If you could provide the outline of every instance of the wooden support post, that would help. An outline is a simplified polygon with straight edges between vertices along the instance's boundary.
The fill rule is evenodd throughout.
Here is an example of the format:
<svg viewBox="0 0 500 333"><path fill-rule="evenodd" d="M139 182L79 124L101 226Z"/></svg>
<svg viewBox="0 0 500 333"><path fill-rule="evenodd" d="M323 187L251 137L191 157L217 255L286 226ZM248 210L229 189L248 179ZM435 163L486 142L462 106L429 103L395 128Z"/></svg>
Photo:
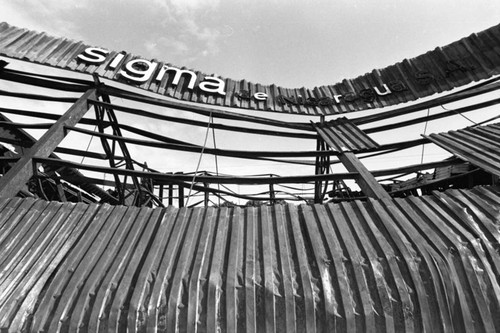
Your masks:
<svg viewBox="0 0 500 333"><path fill-rule="evenodd" d="M57 176L55 180L55 181L59 198L61 202L67 202L67 199L64 190L64 188L59 178Z"/></svg>
<svg viewBox="0 0 500 333"><path fill-rule="evenodd" d="M274 184L270 183L272 184L269 184L270 201L271 206L276 204L275 192L274 189ZM272 179L273 176L274 175L270 175Z"/></svg>
<svg viewBox="0 0 500 333"><path fill-rule="evenodd" d="M75 126L85 114L89 108L87 100L96 98L96 89L90 89L82 95L50 128L14 165L0 180L0 197L15 197L33 175L33 157L40 157L44 158L48 157L66 136L66 131L65 126Z"/></svg>
<svg viewBox="0 0 500 333"><path fill-rule="evenodd" d="M168 205L171 206L173 205L173 186L175 186L171 183L169 184L168 193Z"/></svg>
<svg viewBox="0 0 500 333"><path fill-rule="evenodd" d="M343 152L338 156L340 161L341 161L349 172L355 172L359 173L359 177L357 180L359 186L365 195L371 197L378 199L391 198L391 197L385 190L377 181L373 175L367 169L352 152Z"/></svg>
<svg viewBox="0 0 500 333"><path fill-rule="evenodd" d="M184 207L184 187L182 185L178 185L178 206L179 208Z"/></svg>
<svg viewBox="0 0 500 333"><path fill-rule="evenodd" d="M207 190L205 190L204 193L204 206L207 207L208 207L209 203L209 198L210 192ZM208 187L211 185L208 183L204 183L204 188L205 186L208 190Z"/></svg>
<svg viewBox="0 0 500 333"><path fill-rule="evenodd" d="M160 202L164 203L163 202L164 190L164 185L162 184L160 185L159 186L159 198ZM154 190L154 187L153 188Z"/></svg>

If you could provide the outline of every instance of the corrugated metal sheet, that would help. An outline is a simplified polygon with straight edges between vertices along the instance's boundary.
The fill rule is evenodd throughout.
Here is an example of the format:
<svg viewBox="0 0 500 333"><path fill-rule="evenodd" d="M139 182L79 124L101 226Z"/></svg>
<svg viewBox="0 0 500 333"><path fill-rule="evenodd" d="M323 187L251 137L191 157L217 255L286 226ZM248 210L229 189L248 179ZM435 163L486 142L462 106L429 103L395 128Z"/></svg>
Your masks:
<svg viewBox="0 0 500 333"><path fill-rule="evenodd" d="M446 133L432 134L426 137L436 144L450 152L454 155L482 169L500 177L500 123L484 126L472 127L455 131L450 131Z"/></svg>
<svg viewBox="0 0 500 333"><path fill-rule="evenodd" d="M151 332L384 332L500 332L500 258L499 254L500 188L483 187L470 190L452 190L432 196L308 206L268 206L243 208L174 208L156 209L101 205L87 205L38 201L30 199L0 199L0 327L2 332Z"/></svg>
<svg viewBox="0 0 500 333"><path fill-rule="evenodd" d="M313 123L313 125L319 135L328 145L333 150L339 152L344 152L346 151L357 152L377 148L379 145L348 119L344 117L330 121L321 123Z"/></svg>
<svg viewBox="0 0 500 333"><path fill-rule="evenodd" d="M291 113L320 114L333 114L398 104L452 89L465 84L487 78L500 73L500 25L436 49L419 56L358 77L335 84L311 89L288 89L274 85L263 85L224 78L226 95L207 94L196 87L192 90L188 90L183 87L186 83L183 78L178 86L171 85L172 75L165 75L161 82L154 81L155 74L148 81L141 84L141 88L178 99L215 105ZM122 64L139 57L132 54L124 54L121 64L114 68L109 67L118 52L110 51L105 62L99 66L78 62L76 57L90 45L14 27L6 23L0 23L0 54L9 57L85 73L95 73L102 77L126 83L125 79L118 74ZM251 96L257 92L265 92L269 98L263 101L241 96ZM208 75L195 71L199 82ZM166 62L159 62L157 70L164 65L171 65Z"/></svg>

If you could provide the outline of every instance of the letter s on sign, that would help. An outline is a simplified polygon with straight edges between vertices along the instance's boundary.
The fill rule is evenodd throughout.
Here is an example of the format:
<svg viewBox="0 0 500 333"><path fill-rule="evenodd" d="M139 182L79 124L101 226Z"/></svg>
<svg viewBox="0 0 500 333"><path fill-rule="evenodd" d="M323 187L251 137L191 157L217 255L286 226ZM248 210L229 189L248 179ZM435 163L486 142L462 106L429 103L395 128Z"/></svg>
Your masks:
<svg viewBox="0 0 500 333"><path fill-rule="evenodd" d="M90 48L86 48L84 52L77 56L79 59L89 63L95 64L99 64L103 63L106 59L106 55L109 54L109 51L104 49L89 47Z"/></svg>

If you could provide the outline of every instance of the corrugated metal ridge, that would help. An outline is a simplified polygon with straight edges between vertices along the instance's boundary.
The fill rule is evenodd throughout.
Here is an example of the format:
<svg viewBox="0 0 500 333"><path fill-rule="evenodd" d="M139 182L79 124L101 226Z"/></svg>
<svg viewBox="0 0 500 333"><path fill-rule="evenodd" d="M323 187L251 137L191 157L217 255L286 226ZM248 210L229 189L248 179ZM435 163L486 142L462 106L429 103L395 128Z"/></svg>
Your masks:
<svg viewBox="0 0 500 333"><path fill-rule="evenodd" d="M500 150L500 123L485 126L469 127L469 128L426 136L433 142L454 155L482 169L500 177L500 158L498 153Z"/></svg>
<svg viewBox="0 0 500 333"><path fill-rule="evenodd" d="M142 83L138 87L163 95L187 101L223 106L290 113L316 114L334 114L387 106L414 100L500 74L500 24L486 30L421 55L369 73L335 84L308 89L304 88L289 89L273 85L254 84L245 80L234 80L220 77L225 83L225 95L209 94L196 87L192 90L185 89L186 81L183 77L177 86L171 85L172 75L165 75L161 82L154 81L154 75L146 82ZM108 67L119 52L110 50L105 61L101 66L77 61L76 57L91 45L62 38L58 38L12 26L4 22L0 24L0 54L9 57L90 74L95 73L102 77L126 83L125 79L119 73L122 65L139 57L125 52L122 62L115 68ZM257 92L267 93L267 100L260 101L252 97ZM197 84L209 75L193 70L198 77ZM154 60L159 64L158 68L169 63Z"/></svg>
<svg viewBox="0 0 500 333"><path fill-rule="evenodd" d="M90 205L37 201L30 199L0 199L0 329L4 332L102 332L150 332L204 331L213 332L404 332L492 332L500 330L500 258L499 253L500 187L479 187L471 190L451 190L429 196L400 199L307 206L289 206L283 205L240 208L173 208L157 209L101 205Z"/></svg>
<svg viewBox="0 0 500 333"><path fill-rule="evenodd" d="M376 148L380 146L357 126L348 119L343 117L326 122L320 123L313 123L313 125L319 135L328 145L333 150L339 152L349 151L354 152L358 152Z"/></svg>

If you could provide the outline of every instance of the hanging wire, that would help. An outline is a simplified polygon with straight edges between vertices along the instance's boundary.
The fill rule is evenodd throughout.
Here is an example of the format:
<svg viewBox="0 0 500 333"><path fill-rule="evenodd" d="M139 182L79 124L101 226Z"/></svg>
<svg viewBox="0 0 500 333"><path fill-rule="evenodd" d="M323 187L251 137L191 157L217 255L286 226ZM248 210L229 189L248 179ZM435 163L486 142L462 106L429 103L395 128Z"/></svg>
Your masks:
<svg viewBox="0 0 500 333"><path fill-rule="evenodd" d="M428 124L428 118L430 114L430 108L428 108L427 113L426 119L427 117L427 119L425 123L423 135L424 134L425 136L427 128ZM424 155L425 147L425 142L422 146L421 159L420 164L423 164Z"/></svg>
<svg viewBox="0 0 500 333"><path fill-rule="evenodd" d="M219 175L218 162L218 158L217 154L214 154L215 164L216 174L217 178ZM212 125L212 133L214 149L217 149L215 133L215 129ZM213 122L213 119L211 115L209 124ZM220 206L220 197L218 197L218 206ZM218 189L220 192L220 185L218 182L217 187L218 185Z"/></svg>
<svg viewBox="0 0 500 333"><path fill-rule="evenodd" d="M94 137L94 135L91 135L89 142L86 148L85 152L88 152L91 144ZM83 164L85 157L85 155L84 155L81 160L80 164ZM93 130L95 132L97 128L97 126L96 124Z"/></svg>
<svg viewBox="0 0 500 333"><path fill-rule="evenodd" d="M470 127L474 127L482 125L495 120L500 118L500 114L499 116L496 116L480 122L475 124L475 125L470 126Z"/></svg>
<svg viewBox="0 0 500 333"><path fill-rule="evenodd" d="M212 111L210 114L210 120L209 120L206 132L204 141L196 169L190 186L185 206L188 206L189 201L191 194L196 178L201 162L204 152L206 146L209 133L210 129L210 125L212 122Z"/></svg>
<svg viewBox="0 0 500 333"><path fill-rule="evenodd" d="M466 116L459 112L454 109L451 110L446 108L442 105L440 106L446 111L452 111L461 116L475 125L476 125L478 124Z"/></svg>

